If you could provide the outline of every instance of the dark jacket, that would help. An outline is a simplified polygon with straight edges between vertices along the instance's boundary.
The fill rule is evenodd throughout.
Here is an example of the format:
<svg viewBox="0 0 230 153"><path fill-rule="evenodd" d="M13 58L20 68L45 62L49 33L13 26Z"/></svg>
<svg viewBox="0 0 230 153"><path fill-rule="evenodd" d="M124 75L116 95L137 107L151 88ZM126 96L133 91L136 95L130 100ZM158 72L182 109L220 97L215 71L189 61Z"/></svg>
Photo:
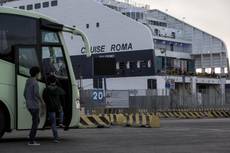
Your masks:
<svg viewBox="0 0 230 153"><path fill-rule="evenodd" d="M61 97L65 95L65 91L61 88L55 85L49 85L43 92L43 98L47 106L47 111L50 112L58 112L62 109L61 102L62 104L62 99Z"/></svg>

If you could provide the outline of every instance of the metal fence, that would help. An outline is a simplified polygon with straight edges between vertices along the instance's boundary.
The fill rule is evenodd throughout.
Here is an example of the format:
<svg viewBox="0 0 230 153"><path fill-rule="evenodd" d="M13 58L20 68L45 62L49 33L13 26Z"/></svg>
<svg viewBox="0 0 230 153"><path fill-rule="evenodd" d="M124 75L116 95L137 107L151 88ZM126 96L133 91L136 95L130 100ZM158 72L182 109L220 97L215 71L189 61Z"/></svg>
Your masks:
<svg viewBox="0 0 230 153"><path fill-rule="evenodd" d="M189 90L185 89L180 90L166 90L168 91L162 90L109 90L105 91L101 90L83 90L79 93L81 93L81 107L86 111L84 112L88 114L95 113L116 113L121 112L125 113L146 112L150 112L167 111L181 109L205 109L209 108L211 109L222 108L226 108L226 109L230 108L230 91L226 90L225 96L224 94L223 96L219 90L201 90L194 94Z"/></svg>

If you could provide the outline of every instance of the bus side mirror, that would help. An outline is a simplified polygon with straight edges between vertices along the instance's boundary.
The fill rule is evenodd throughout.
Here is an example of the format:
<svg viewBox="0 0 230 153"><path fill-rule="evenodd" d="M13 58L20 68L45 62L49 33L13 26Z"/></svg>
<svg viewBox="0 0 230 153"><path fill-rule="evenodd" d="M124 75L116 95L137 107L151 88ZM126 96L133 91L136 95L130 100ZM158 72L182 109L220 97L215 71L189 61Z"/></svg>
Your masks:
<svg viewBox="0 0 230 153"><path fill-rule="evenodd" d="M74 27L64 26L63 29L64 32L72 33L71 34L80 36L82 38L84 45L86 56L89 57L91 56L91 54L90 47L91 49L89 41L85 34L81 31L75 28L76 27L72 28Z"/></svg>
<svg viewBox="0 0 230 153"><path fill-rule="evenodd" d="M86 55L88 57L92 56L91 55L90 47L89 40L88 39L82 31L75 29L73 31L74 36L75 35L77 35L81 37L84 43Z"/></svg>

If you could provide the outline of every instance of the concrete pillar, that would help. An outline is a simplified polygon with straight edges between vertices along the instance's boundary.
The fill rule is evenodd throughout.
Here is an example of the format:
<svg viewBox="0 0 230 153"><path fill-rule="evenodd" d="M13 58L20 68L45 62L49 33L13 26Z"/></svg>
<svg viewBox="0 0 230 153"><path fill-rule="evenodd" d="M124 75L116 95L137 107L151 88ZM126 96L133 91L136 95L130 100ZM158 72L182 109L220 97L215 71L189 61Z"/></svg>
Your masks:
<svg viewBox="0 0 230 153"><path fill-rule="evenodd" d="M205 73L205 68L202 68L202 73Z"/></svg>
<svg viewBox="0 0 230 153"><path fill-rule="evenodd" d="M166 91L165 93L166 89L165 86L166 82L165 77L158 77L157 80L157 87L158 95L163 95L161 96L166 95Z"/></svg>
<svg viewBox="0 0 230 153"><path fill-rule="evenodd" d="M215 68L213 67L211 67L211 74L214 74L215 72Z"/></svg>
<svg viewBox="0 0 230 153"><path fill-rule="evenodd" d="M213 54L211 52L210 57L210 67L213 68Z"/></svg>
<svg viewBox="0 0 230 153"><path fill-rule="evenodd" d="M221 74L225 74L225 70L224 69L226 68L222 67L221 68Z"/></svg>
<svg viewBox="0 0 230 153"><path fill-rule="evenodd" d="M195 94L196 94L197 90L197 88L196 84L197 86L196 81L197 77L192 77L191 80L191 85L192 93Z"/></svg>
<svg viewBox="0 0 230 153"><path fill-rule="evenodd" d="M192 100L193 104L197 104L197 100L196 102L197 96L196 98L197 94L197 77L191 77L191 84L190 82L191 86L191 88L192 92L191 90L192 94Z"/></svg>
<svg viewBox="0 0 230 153"><path fill-rule="evenodd" d="M221 77L220 82L221 96L222 94L221 98L222 96L221 102L223 106L225 103L225 88L226 82L226 78L222 78Z"/></svg>

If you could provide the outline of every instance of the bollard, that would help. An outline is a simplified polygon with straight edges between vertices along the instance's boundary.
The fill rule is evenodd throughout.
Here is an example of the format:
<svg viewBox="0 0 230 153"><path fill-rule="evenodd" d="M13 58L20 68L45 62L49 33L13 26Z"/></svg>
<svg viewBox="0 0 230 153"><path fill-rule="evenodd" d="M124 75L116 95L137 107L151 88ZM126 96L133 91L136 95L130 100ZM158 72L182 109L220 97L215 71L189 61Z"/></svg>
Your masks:
<svg viewBox="0 0 230 153"><path fill-rule="evenodd" d="M150 116L149 117L149 126L152 128L160 128L160 118L158 116L152 115Z"/></svg>
<svg viewBox="0 0 230 153"><path fill-rule="evenodd" d="M142 127L146 127L147 125L147 117L143 112L141 116L142 117L141 121L141 125Z"/></svg>
<svg viewBox="0 0 230 153"><path fill-rule="evenodd" d="M128 119L127 126L132 126L134 124L133 115L134 114L129 114Z"/></svg>
<svg viewBox="0 0 230 153"><path fill-rule="evenodd" d="M127 124L127 120L125 116L122 114L116 114L116 124L118 125L122 125L123 126Z"/></svg>

